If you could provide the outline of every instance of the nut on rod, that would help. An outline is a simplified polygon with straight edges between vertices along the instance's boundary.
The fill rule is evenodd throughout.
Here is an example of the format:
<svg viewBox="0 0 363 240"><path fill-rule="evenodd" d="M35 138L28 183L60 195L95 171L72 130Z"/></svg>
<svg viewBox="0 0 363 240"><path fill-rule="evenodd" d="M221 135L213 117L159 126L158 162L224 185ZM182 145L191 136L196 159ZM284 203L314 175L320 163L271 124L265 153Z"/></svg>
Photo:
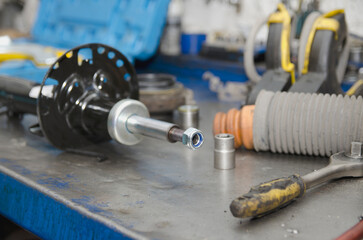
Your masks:
<svg viewBox="0 0 363 240"><path fill-rule="evenodd" d="M114 105L109 114L108 119L108 132L112 138L120 143L127 145L134 145L140 142L144 136L165 140L172 142L182 142L187 147L193 150L200 148L204 141L204 136L200 130L193 128L189 128L185 130L180 129L177 125L149 118L149 113L145 105L139 101L128 99L120 101Z"/></svg>

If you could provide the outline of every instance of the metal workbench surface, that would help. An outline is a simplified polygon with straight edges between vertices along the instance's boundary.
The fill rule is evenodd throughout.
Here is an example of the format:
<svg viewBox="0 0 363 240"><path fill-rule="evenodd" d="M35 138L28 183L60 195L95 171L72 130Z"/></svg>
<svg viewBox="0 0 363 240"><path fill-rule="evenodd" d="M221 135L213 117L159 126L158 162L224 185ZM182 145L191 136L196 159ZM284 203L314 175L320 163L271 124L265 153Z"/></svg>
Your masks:
<svg viewBox="0 0 363 240"><path fill-rule="evenodd" d="M81 156L63 152L52 147L45 139L30 134L26 128L36 122L36 117L26 116L22 122L10 121L4 116L0 116L0 213L41 237L47 239L116 239L121 237L164 239L281 239L285 238L302 239L333 239L358 222L358 218L363 212L363 179L342 179L308 191L305 196L284 209L257 220L241 220L233 217L229 210L229 204L236 197L248 191L250 187L272 179L297 173L304 175L329 163L327 158L285 155L238 150L236 156L236 168L232 170L216 170L213 166L213 140L211 128L214 115L217 111L229 109L226 105L214 103L200 103L201 118L200 127L204 132L206 139L205 144L200 150L192 151L185 148L180 144L171 144L157 140L147 139L137 146L122 146L112 141L87 148L91 150L96 150L108 156L108 160L100 161L92 157Z"/></svg>

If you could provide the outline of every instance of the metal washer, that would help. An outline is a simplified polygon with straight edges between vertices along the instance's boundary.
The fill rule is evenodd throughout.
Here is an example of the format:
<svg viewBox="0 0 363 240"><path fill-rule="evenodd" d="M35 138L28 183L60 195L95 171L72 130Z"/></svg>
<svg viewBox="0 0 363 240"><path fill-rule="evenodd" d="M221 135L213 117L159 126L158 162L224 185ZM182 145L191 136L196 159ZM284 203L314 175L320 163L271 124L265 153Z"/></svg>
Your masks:
<svg viewBox="0 0 363 240"><path fill-rule="evenodd" d="M112 108L109 114L107 123L108 131L111 137L120 143L127 145L134 145L139 143L143 138L143 136L138 134L134 134L129 131L126 124L129 117L133 115L137 115L137 116L149 118L150 116L148 110L144 104L138 101L130 99L125 99L116 103Z"/></svg>

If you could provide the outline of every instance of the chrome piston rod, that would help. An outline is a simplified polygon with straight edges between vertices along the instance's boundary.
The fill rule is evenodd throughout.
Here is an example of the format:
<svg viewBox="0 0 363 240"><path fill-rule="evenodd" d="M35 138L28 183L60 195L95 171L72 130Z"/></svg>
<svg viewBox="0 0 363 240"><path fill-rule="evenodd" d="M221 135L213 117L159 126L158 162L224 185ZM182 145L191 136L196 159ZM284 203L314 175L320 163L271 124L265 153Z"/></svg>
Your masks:
<svg viewBox="0 0 363 240"><path fill-rule="evenodd" d="M119 102L111 109L108 119L108 130L111 137L122 144L131 145L137 144L142 140L142 136L146 136L171 142L182 142L187 147L194 150L200 148L204 141L203 133L199 130L194 128L189 128L185 130L180 129L177 125L149 118L149 113L145 105L138 101L127 99Z"/></svg>
<svg viewBox="0 0 363 240"><path fill-rule="evenodd" d="M169 133L171 129L177 127L175 124L165 122L149 118L142 117L137 115L134 115L129 117L126 123L126 126L129 131L135 134L140 134L146 136L163 140L170 140L168 141L175 142L171 140L169 138Z"/></svg>

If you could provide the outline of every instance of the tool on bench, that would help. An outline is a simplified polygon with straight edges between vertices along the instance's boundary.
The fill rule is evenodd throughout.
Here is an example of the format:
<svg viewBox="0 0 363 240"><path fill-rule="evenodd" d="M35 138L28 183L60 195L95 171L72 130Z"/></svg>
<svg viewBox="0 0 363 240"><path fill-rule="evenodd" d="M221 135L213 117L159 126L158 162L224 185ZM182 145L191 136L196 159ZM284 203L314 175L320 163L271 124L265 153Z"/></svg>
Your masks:
<svg viewBox="0 0 363 240"><path fill-rule="evenodd" d="M3 44L5 45L0 44L0 63L7 61L22 60L30 60L36 65L40 67L48 67L54 63L57 59L59 57L66 51L54 48L31 43L14 43L10 42L9 44Z"/></svg>
<svg viewBox="0 0 363 240"><path fill-rule="evenodd" d="M346 93L348 96L363 96L363 79L360 79L356 81L353 85Z"/></svg>
<svg viewBox="0 0 363 240"><path fill-rule="evenodd" d="M288 91L295 92L318 93L334 93L338 94L343 92L340 86L343 79L347 64L349 55L349 45L348 33L344 10L334 10L322 15L315 15L314 13L308 16L301 33L298 60L298 69L299 77L294 85ZM313 20L310 22L310 17Z"/></svg>
<svg viewBox="0 0 363 240"><path fill-rule="evenodd" d="M343 93L340 84L343 79L349 55L349 42L344 10L335 10L322 15L316 11L309 14L304 23L298 43L297 68L290 60L290 35L295 35L291 30L291 17L284 5L280 3L276 12L270 15L267 21L269 29L266 51L266 71L261 78L257 73L253 61L253 43L258 29L262 26L263 22L259 22L257 28L253 29L252 34L247 41L244 66L247 74L254 86L247 99L247 104L254 104L258 95L261 90L275 91L284 91L314 93ZM297 72L297 78L295 82L295 69Z"/></svg>
<svg viewBox="0 0 363 240"><path fill-rule="evenodd" d="M136 100L139 96L139 88L135 70L127 58L115 49L103 44L86 44L70 50L60 57L49 69L40 86L21 79L0 78L0 100L4 102L12 116L18 116L24 113L37 113L39 124L30 128L33 133L43 134L53 145L61 149L73 149L108 140L111 138L123 144L130 145L138 144L142 139L142 135L165 140L172 142L180 141L187 147L194 150L203 145L204 137L200 130L193 128L182 130L177 125L149 118L149 113L145 105Z"/></svg>
<svg viewBox="0 0 363 240"><path fill-rule="evenodd" d="M268 19L269 29L266 51L266 71L259 82L254 87L250 93L247 100L247 104L254 104L258 94L262 89L273 91L287 91L291 85L295 83L295 66L290 60L290 45L291 18L285 6L281 2L278 6L278 11L270 15ZM246 69L251 67L245 65ZM247 45L251 45L248 41ZM248 64L250 61L246 60Z"/></svg>
<svg viewBox="0 0 363 240"><path fill-rule="evenodd" d="M334 154L330 157L330 162L328 166L308 174L302 177L296 174L285 178L276 179L251 188L249 192L233 200L230 206L230 210L235 217L241 218L260 217L287 205L291 203L294 199L299 198L305 195L306 190L314 187L331 180L346 177L363 177L363 167L362 144L361 142L352 142L351 146L351 150L349 153L341 152Z"/></svg>

